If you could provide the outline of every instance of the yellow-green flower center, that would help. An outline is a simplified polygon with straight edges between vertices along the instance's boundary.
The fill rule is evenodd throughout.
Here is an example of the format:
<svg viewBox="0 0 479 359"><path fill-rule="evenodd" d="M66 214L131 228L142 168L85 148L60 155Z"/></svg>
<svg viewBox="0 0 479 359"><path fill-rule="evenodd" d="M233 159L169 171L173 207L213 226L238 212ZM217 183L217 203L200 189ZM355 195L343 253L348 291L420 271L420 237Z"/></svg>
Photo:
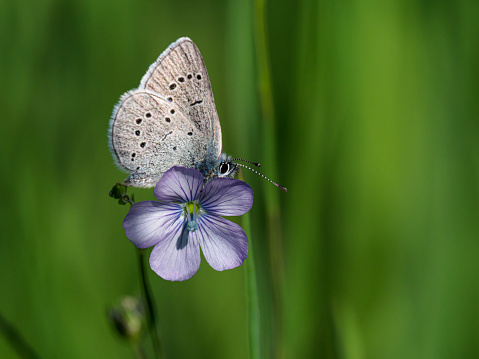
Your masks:
<svg viewBox="0 0 479 359"><path fill-rule="evenodd" d="M193 202L188 202L190 203L187 203L188 208L188 212L192 214L196 212L199 208L199 205L197 209L195 205Z"/></svg>
<svg viewBox="0 0 479 359"><path fill-rule="evenodd" d="M195 201L189 202L185 204L184 205L184 213L188 221L187 228L189 231L194 232L198 227L197 220L199 215L202 210L200 205L198 201L196 199Z"/></svg>

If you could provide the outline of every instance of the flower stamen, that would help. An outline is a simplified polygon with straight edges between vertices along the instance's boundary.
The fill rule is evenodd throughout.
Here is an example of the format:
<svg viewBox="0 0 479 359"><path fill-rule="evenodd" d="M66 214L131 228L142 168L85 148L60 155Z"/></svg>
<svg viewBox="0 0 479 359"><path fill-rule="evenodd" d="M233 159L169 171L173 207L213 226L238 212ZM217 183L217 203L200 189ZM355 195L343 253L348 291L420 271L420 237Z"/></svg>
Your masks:
<svg viewBox="0 0 479 359"><path fill-rule="evenodd" d="M184 207L185 211L185 215L187 219L187 227L188 231L194 232L198 229L198 225L197 221L199 212L201 208L197 200L194 201L186 203ZM198 204L198 209L197 207Z"/></svg>

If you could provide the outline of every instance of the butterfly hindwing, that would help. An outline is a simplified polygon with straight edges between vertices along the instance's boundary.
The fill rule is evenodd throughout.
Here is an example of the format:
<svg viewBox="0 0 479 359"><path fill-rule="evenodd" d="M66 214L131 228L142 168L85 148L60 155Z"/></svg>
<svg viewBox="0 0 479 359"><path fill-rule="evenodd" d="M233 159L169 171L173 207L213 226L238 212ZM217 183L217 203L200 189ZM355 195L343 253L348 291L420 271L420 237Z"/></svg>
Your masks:
<svg viewBox="0 0 479 359"><path fill-rule="evenodd" d="M129 172L131 175L124 183L138 187L152 187L168 169L175 165L186 167L194 167L198 158L204 158L207 154L207 147L199 145L206 142L205 134L200 131L184 112L183 108L159 95L148 90L138 89L124 94L114 111L110 125L110 147L119 166Z"/></svg>

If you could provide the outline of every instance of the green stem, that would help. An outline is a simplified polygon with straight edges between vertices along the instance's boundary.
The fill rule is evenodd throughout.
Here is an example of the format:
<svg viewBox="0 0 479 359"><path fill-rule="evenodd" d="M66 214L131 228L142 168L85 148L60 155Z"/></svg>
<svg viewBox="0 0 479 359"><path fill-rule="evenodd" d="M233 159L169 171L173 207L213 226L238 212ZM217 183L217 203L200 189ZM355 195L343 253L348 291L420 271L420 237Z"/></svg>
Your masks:
<svg viewBox="0 0 479 359"><path fill-rule="evenodd" d="M147 273L147 269L145 251L144 249L137 249L139 269L141 282L141 290L146 303L147 311L148 328L149 330L156 359L157 358L164 358L164 354L160 342L160 334L155 311L153 295L150 286ZM134 199L127 196L125 191L126 200L130 205L130 207L135 204ZM136 354L146 355L142 347L140 347Z"/></svg>
<svg viewBox="0 0 479 359"><path fill-rule="evenodd" d="M270 335L266 356L273 358L282 358L284 354L282 343L282 285L284 277L284 264L280 225L281 227L278 192L276 188L272 188L268 182L265 188L268 236L268 242L270 262L272 295L271 302L271 311L272 319L269 323L268 331ZM273 169L276 162L276 155L275 134L276 130L270 65L268 50L265 14L266 0L255 0L255 39L257 63L258 81L263 124L263 150L266 163L272 164ZM274 169L270 173L273 178L277 178Z"/></svg>
<svg viewBox="0 0 479 359"><path fill-rule="evenodd" d="M137 343L134 348L135 355L137 359L146 359L148 358L146 354L145 350L142 344L141 343Z"/></svg>
<svg viewBox="0 0 479 359"><path fill-rule="evenodd" d="M145 299L147 307L148 320L148 324L151 338L156 358L160 358L164 357L162 354L162 349L160 343L159 327L158 328L152 292L150 288L149 282L146 270L145 250L139 249L137 251L142 290L143 295Z"/></svg>
<svg viewBox="0 0 479 359"><path fill-rule="evenodd" d="M11 346L15 350L19 357L24 358L34 359L39 357L35 352L25 340L15 327L12 325L0 314L0 331Z"/></svg>

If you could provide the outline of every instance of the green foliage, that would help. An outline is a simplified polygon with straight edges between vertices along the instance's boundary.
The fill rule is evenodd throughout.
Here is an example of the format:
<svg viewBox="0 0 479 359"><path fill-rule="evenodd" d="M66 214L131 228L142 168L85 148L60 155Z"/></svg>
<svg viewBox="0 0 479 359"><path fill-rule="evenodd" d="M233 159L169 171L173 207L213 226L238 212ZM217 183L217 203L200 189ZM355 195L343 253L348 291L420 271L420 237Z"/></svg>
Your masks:
<svg viewBox="0 0 479 359"><path fill-rule="evenodd" d="M267 200L277 191L278 228L284 250L284 278L281 284L283 347L285 358L479 358L479 292L477 285L479 242L479 51L479 2L471 0L449 1L278 1L265 3L275 123L273 128L262 121L255 50L254 3L233 0L156 2L146 1L15 1L0 1L0 70L2 109L0 152L2 203L0 210L0 312L41 358L132 358L131 349L114 334L105 315L106 305L125 295L140 295L135 251L121 225L129 206L117 206L107 194L112 184L127 177L114 166L107 144L108 119L121 94L137 86L148 67L173 40L189 35L199 46L208 68L223 129L223 149L230 154L262 163L261 172L289 189L285 194L252 173L243 173L255 192L255 204L249 216L259 285L267 294L275 291L269 270L270 252ZM162 343L167 358L247 358L248 348L245 266L221 273L203 265L193 279L180 283L169 283L149 272L162 333ZM4 336L0 336L0 357L10 358L16 355ZM151 190L134 189L136 200L154 199ZM263 139L274 141L277 152L272 155L263 149ZM265 317L270 298L259 295Z"/></svg>

